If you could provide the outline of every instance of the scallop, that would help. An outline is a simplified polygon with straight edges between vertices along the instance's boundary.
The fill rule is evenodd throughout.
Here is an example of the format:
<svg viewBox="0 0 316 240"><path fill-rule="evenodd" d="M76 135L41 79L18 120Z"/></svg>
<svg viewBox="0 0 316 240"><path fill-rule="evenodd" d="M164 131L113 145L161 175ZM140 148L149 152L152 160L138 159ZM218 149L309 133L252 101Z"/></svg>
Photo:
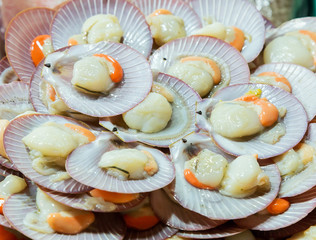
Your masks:
<svg viewBox="0 0 316 240"><path fill-rule="evenodd" d="M217 145L225 151L236 156L247 154L258 154L258 159L264 159L279 155L285 152L296 145L303 137L306 131L308 122L307 115L303 106L293 95L279 88L261 84L238 84L240 85L230 86L220 91L211 99L204 100L197 105L197 112L201 113L197 118L198 127L209 132L212 136ZM274 133L268 131L246 138L236 139L224 137L214 131L214 130L210 123L206 120L211 116L214 106L220 101L230 101L238 98L242 96L250 90L255 90L259 88L262 93L261 98L266 98L280 110L286 110L286 115L277 123L284 124L285 128L285 134L282 136L283 131L281 125L275 125L276 127L273 131L278 134L274 137ZM276 141L272 142L268 141L264 136L270 135L272 133L273 138L281 134L280 138Z"/></svg>
<svg viewBox="0 0 316 240"><path fill-rule="evenodd" d="M209 218L220 220L224 220L242 218L253 214L265 208L276 196L279 190L280 176L277 168L275 164L272 164L260 167L269 178L270 188L262 191L259 188L257 192L250 196L245 198L236 198L223 195L216 190L201 189L193 186L185 180L184 176L185 162L199 153L203 149L207 149L222 156L227 159L228 162L234 161L234 157L227 154L215 146L210 137L209 137L204 134L198 134L192 133L181 140L171 145L171 157L176 169L176 174L175 183L172 189L173 195L178 202L184 207L190 210L198 213Z"/></svg>
<svg viewBox="0 0 316 240"><path fill-rule="evenodd" d="M180 80L166 74L160 73L154 81L154 86L159 89L162 89L157 91L166 96L170 94L171 101L172 113L170 121L164 129L155 133L145 133L128 128L121 117L111 118L104 118L100 119L100 124L104 127L111 131L114 129L113 133L117 135L121 139L126 142L138 141L156 146L167 147L173 142L181 138L188 133L196 130L195 123L195 103L201 100L201 99L197 93L186 84Z"/></svg>

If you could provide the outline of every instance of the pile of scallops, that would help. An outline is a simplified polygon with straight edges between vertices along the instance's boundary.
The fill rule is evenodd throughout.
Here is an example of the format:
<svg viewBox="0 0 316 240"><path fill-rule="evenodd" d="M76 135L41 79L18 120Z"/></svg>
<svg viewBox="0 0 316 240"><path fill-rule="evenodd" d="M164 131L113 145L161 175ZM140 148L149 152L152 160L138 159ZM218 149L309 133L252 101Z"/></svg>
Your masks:
<svg viewBox="0 0 316 240"><path fill-rule="evenodd" d="M276 28L246 0L69 0L55 9L33 8L22 11L13 18L6 29L5 42L6 56L0 62L0 235L12 239L136 239L147 240L180 239L240 239L244 240L265 239L309 239L316 235L316 154L316 18L310 17L291 20Z"/></svg>

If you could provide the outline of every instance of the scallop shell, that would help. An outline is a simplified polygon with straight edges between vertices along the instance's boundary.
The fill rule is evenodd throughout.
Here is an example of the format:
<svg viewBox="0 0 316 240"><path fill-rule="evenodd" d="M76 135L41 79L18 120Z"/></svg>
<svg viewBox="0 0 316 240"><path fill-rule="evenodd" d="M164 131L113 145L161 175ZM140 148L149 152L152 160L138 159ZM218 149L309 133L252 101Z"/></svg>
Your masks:
<svg viewBox="0 0 316 240"><path fill-rule="evenodd" d="M192 231L204 230L214 228L226 222L225 220L216 221L191 211L184 208L180 205L175 202L175 200L170 199L166 193L162 189L154 191L150 195L150 202L153 210L158 218L165 224L171 227L176 228L181 230Z"/></svg>
<svg viewBox="0 0 316 240"><path fill-rule="evenodd" d="M316 107L314 103L316 102L316 97L314 93L316 90L316 77L315 73L304 67L298 65L287 63L273 63L269 64L266 64L259 67L253 74L254 76L258 75L263 72L274 72L278 73L282 75L290 82L292 89L292 94L301 102L305 109L307 113L308 117L308 121L310 121L315 117L316 113Z"/></svg>
<svg viewBox="0 0 316 240"><path fill-rule="evenodd" d="M112 192L127 193L136 193L153 191L168 185L174 178L174 169L173 165L168 157L160 151L156 149L142 145L134 144L126 144L117 139L112 133L103 133L95 141L77 148L68 157L66 164L67 172L76 180L84 184L98 189ZM104 153L112 150L126 147L129 148L134 148L147 151L153 156L157 163L159 169L157 173L152 176L142 180L131 180L123 181L110 175L105 171L98 167L98 163ZM89 158L89 162L85 160Z"/></svg>
<svg viewBox="0 0 316 240"><path fill-rule="evenodd" d="M188 36L190 35L196 30L202 27L202 24L200 19L196 12L186 3L182 1L178 0L161 0L157 1L139 0L133 0L133 4L135 4L142 12L145 16L147 16L154 12L155 10L160 9L165 9L169 10L172 14L179 17L183 19L185 27L186 32Z"/></svg>
<svg viewBox="0 0 316 240"><path fill-rule="evenodd" d="M235 26L242 30L245 33L251 35L251 42L245 45L241 52L247 62L253 61L259 54L263 48L265 36L265 27L264 20L261 14L249 1L243 0L223 0L219 1L215 0L191 0L190 4L193 8L197 12L201 19L203 19L211 17L215 20L222 23L227 26Z"/></svg>
<svg viewBox="0 0 316 240"><path fill-rule="evenodd" d="M199 103L198 102L197 111L202 111L202 115L197 115L197 123L199 127L211 133L217 145L229 153L237 156L247 154L258 154L258 159L264 159L280 155L293 147L300 142L306 132L308 119L303 106L293 95L279 88L262 84L238 84L240 85L230 86L225 88L217 92L213 99L206 99ZM246 93L252 89L261 89L262 93L261 97L267 99L278 108L284 107L288 110L282 121L286 127L286 134L276 143L274 145L262 142L259 138L259 136L247 140L241 141L225 138L213 131L210 123L208 122L207 117L210 113L212 107L219 101L230 101L244 95Z"/></svg>
<svg viewBox="0 0 316 240"><path fill-rule="evenodd" d="M151 67L154 71L167 73L169 67L170 67L180 58L186 56L196 56L207 57L214 60L220 66L222 79L230 79L230 85L241 83L249 83L249 69L247 63L240 53L233 47L221 40L209 37L201 36L191 36L189 37L177 39L166 44L159 48L155 52L150 58L150 63Z"/></svg>
<svg viewBox="0 0 316 240"><path fill-rule="evenodd" d="M3 57L0 61L0 73L1 75L3 71L10 67L11 67L11 66L7 58L8 57Z"/></svg>
<svg viewBox="0 0 316 240"><path fill-rule="evenodd" d="M170 149L171 153L171 157L175 165L176 171L176 177L173 191L175 199L184 207L190 210L212 219L223 220L236 219L246 217L262 210L268 206L278 194L280 182L280 175L276 165L272 164L261 167L269 178L271 186L270 191L260 195L255 194L246 198L234 198L222 195L216 190L213 191L196 188L186 181L183 175L185 161L190 158L185 154L188 150L197 148L208 149L223 156L230 162L235 158L227 154L215 146L211 138L203 134L196 134L192 133L184 138L186 141L179 141L173 144Z"/></svg>
<svg viewBox="0 0 316 240"><path fill-rule="evenodd" d="M47 56L45 63L49 63L51 67L44 67L42 73L43 78L54 87L59 96L69 108L84 114L97 117L104 117L118 115L129 110L140 102L146 97L150 90L152 85L152 74L147 60L138 52L125 45L117 43L103 41L95 44L75 45L63 51L53 53ZM97 53L100 54L106 54L111 56L119 62L124 72L123 80L106 96L95 97L81 92L72 87L71 83L73 66L76 61L86 56L90 56ZM62 65L62 70L57 69Z"/></svg>
<svg viewBox="0 0 316 240"><path fill-rule="evenodd" d="M116 125L113 121L115 119L108 118L100 119L100 125L101 125L111 131L115 128L118 130L113 132L115 134L121 139L126 142L139 141L151 145L162 147L168 147L172 143L193 131L197 130L195 123L195 108L196 102L202 101L201 100L200 96L190 87L182 81L166 74L160 73L154 82L158 83L171 91L175 96L175 101L171 104L173 113L170 122L165 129L156 133L144 133Z"/></svg>
<svg viewBox="0 0 316 240"><path fill-rule="evenodd" d="M119 215L111 213L105 214L95 213L95 222L86 230L78 234L74 235L69 235L56 233L52 234L44 234L30 229L24 225L23 221L27 213L37 211L37 208L35 198L30 196L25 193L13 194L15 195L10 196L4 205L4 213L10 224L16 229L28 237L32 239L51 239L64 240L87 239L107 239L112 240L123 239L126 228L123 221Z"/></svg>
<svg viewBox="0 0 316 240"><path fill-rule="evenodd" d="M246 230L246 229L239 227L235 224L232 222L228 222L224 224L217 227L216 228L203 231L178 231L177 236L186 238L201 239L215 239L227 237L236 235Z"/></svg>
<svg viewBox="0 0 316 240"><path fill-rule="evenodd" d="M8 61L7 57L3 57L0 61L0 84L6 84L14 81L18 81L19 80L15 73L10 65L9 61Z"/></svg>
<svg viewBox="0 0 316 240"><path fill-rule="evenodd" d="M265 239L270 238L282 239L289 236L301 231L305 230L311 226L316 224L316 210L314 210L310 213L304 218L298 222L287 227L276 230L268 231L251 231L253 232L255 236L261 237Z"/></svg>
<svg viewBox="0 0 316 240"><path fill-rule="evenodd" d="M278 215L262 214L259 213L240 220L235 220L235 223L242 227L249 228L254 230L265 231L278 230L276 229L284 228L296 223L304 218L312 211L313 211L316 206L316 187L298 196L287 198L290 203L289 209L283 213Z"/></svg>
<svg viewBox="0 0 316 240"><path fill-rule="evenodd" d="M293 19L282 24L278 27L273 29L270 29L266 34L266 42L269 42L275 38L283 35L289 32L301 30L308 30L314 32L316 32L316 17L302 17L304 18L299 18Z"/></svg>
<svg viewBox="0 0 316 240"><path fill-rule="evenodd" d="M91 188L87 186L83 185L71 178L67 180L53 183L49 180L49 176L45 176L40 174L32 168L32 161L23 142L22 143L22 138L32 132L34 128L38 127L48 121L52 121L63 124L66 123L70 123L78 125L83 126L82 124L72 119L59 116L55 115L41 114L33 114L29 115L25 115L12 120L6 129L4 135L4 144L5 150L9 158L13 163L19 171L20 171L28 178L32 180L36 183L46 188L56 191L67 193L75 193L86 192L90 190Z"/></svg>
<svg viewBox="0 0 316 240"><path fill-rule="evenodd" d="M69 38L73 35L81 33L81 29L84 22L90 17L99 14L112 14L117 17L124 32L124 38L123 43L133 48L143 54L146 58L150 55L153 43L152 36L144 15L132 4L124 0L73 0L65 4L58 9L54 17L51 27L52 42L55 49L58 49L67 46Z"/></svg>
<svg viewBox="0 0 316 240"><path fill-rule="evenodd" d="M91 208L86 207L85 204L87 198L92 197L86 193L80 194L66 194L46 189L43 189L47 195L48 195L55 200L65 205L69 206L73 208L90 211L99 212L119 212L124 211L130 209L134 207L143 201L147 195L148 194L140 194L139 198L135 199L130 202L121 204L114 204L110 203L109 206L109 210L107 211L102 210L98 205Z"/></svg>
<svg viewBox="0 0 316 240"><path fill-rule="evenodd" d="M6 31L5 42L5 46L8 59L12 67L18 76L20 80L26 83L29 83L34 70L35 70L35 66L31 59L30 50L31 44L35 37L40 35L49 34L49 27L55 11L53 9L43 8L30 8L32 9L27 9L21 12L12 19L8 26Z"/></svg>
<svg viewBox="0 0 316 240"><path fill-rule="evenodd" d="M168 226L161 223L158 223L158 224L151 228L147 230L139 231L131 229L128 229L125 237L124 240L163 240L174 235L178 232L178 229L172 228Z"/></svg>
<svg viewBox="0 0 316 240"><path fill-rule="evenodd" d="M0 103L2 104L1 108L1 113L0 118L10 120L14 118L18 115L27 111L31 111L34 109L33 108L30 102L28 92L29 92L29 88L28 84L21 82L13 82L8 84L2 85L0 85Z"/></svg>

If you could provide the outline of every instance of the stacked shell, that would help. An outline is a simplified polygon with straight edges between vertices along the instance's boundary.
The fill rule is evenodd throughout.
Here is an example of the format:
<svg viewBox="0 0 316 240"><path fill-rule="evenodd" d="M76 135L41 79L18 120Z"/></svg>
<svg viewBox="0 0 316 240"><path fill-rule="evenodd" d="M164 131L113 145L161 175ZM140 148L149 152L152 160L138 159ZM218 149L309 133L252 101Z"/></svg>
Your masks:
<svg viewBox="0 0 316 240"><path fill-rule="evenodd" d="M314 119L316 112L314 92L316 88L314 69L316 34L313 28L314 17L287 22L275 30L247 0L192 0L188 1L174 0L147 1L143 0L70 0L54 9L36 8L24 10L12 19L6 30L6 57L0 61L0 138L0 165L0 217L1 233L9 234L6 228L11 228L31 239L166 239L172 238L215 239L220 238L255 239L254 235L264 237L284 238L315 224L316 193L315 189L316 135ZM305 51L284 53L273 40L284 36Z"/></svg>

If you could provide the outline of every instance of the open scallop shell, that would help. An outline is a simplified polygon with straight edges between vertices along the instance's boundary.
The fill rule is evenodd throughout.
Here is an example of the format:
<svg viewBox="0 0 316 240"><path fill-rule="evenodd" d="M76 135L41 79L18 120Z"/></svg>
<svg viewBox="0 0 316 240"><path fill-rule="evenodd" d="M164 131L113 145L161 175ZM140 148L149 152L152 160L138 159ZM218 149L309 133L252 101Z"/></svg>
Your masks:
<svg viewBox="0 0 316 240"><path fill-rule="evenodd" d="M33 109L29 99L29 88L28 84L21 82L13 82L8 84L2 85L0 87L0 99L2 111L1 110L0 118L10 120L14 118L18 115L23 113L27 111L32 111Z"/></svg>
<svg viewBox="0 0 316 240"><path fill-rule="evenodd" d="M190 35L196 30L202 27L202 25L201 21L196 13L188 4L183 2L184 1L176 0L162 0L158 1L138 0L133 0L132 2L140 9L145 16L147 16L154 12L155 10L160 9L165 9L169 10L172 14L179 17L183 19L185 27L186 32L188 36Z"/></svg>
<svg viewBox="0 0 316 240"><path fill-rule="evenodd" d="M232 85L240 83L249 83L249 69L247 63L240 53L233 47L221 40L209 37L201 36L189 36L191 37L181 38L167 43L155 51L155 52L150 58L150 64L153 71L167 73L169 68L181 57L190 56L198 56L210 58L215 61L220 68L222 77L222 79L229 79L229 85ZM217 85L219 89L221 85Z"/></svg>
<svg viewBox="0 0 316 240"><path fill-rule="evenodd" d="M97 205L92 206L88 208L85 204L87 199L88 200L91 196L90 195L86 193L80 194L66 194L53 191L47 189L43 189L47 195L48 195L55 200L61 203L71 207L73 208L97 212L119 212L127 210L134 207L144 200L147 195L148 194L140 194L138 198L127 203L119 204L109 203L108 206L108 210L103 210Z"/></svg>
<svg viewBox="0 0 316 240"><path fill-rule="evenodd" d="M64 181L56 182L51 182L49 176L45 176L40 174L32 168L32 161L24 144L22 141L22 138L29 134L34 129L47 122L52 121L62 124L66 123L70 123L78 125L83 126L82 124L72 119L63 117L62 116L43 114L33 114L29 115L25 115L12 120L6 129L4 135L4 144L5 150L10 160L11 160L18 170L22 172L25 176L33 181L38 184L46 188L56 191L67 193L77 193L86 192L90 190L91 188L80 183L71 178Z"/></svg>
<svg viewBox="0 0 316 240"><path fill-rule="evenodd" d="M254 194L245 198L236 198L225 196L215 190L207 190L196 188L186 181L183 174L185 161L189 160L189 156L186 154L188 150L197 148L208 149L226 158L228 162L232 162L235 158L223 152L223 151L216 147L211 138L203 134L195 134L193 133L185 137L185 141L179 141L173 144L170 149L171 153L171 157L176 169L176 176L173 191L175 199L184 207L190 210L212 219L223 220L236 219L246 217L262 210L266 208L273 200L277 196L281 179L276 165L272 164L261 167L269 178L271 186L269 191L263 194Z"/></svg>
<svg viewBox="0 0 316 240"><path fill-rule="evenodd" d="M100 117L104 117L118 115L129 110L140 102L146 97L150 90L152 85L152 74L148 63L144 56L135 50L125 45L117 43L103 41L95 44L76 45L61 51L53 53L47 56L45 63L49 63L51 67L44 67L42 73L45 80L53 86L60 97L65 103L70 108L81 113L91 116ZM71 83L73 66L75 62L86 56L90 56L97 53L109 55L118 61L124 72L123 80L106 96L101 95L98 97L89 95L79 91L74 88ZM61 65L62 69L58 69Z"/></svg>
<svg viewBox="0 0 316 240"><path fill-rule="evenodd" d="M246 229L239 227L235 224L232 222L228 222L224 224L212 229L201 231L178 231L177 236L186 238L201 239L216 239L223 238L231 236L236 235L246 230Z"/></svg>
<svg viewBox="0 0 316 240"><path fill-rule="evenodd" d="M243 219L235 220L235 223L242 227L249 228L254 230L265 231L269 231L287 227L299 221L308 215L312 211L313 211L316 206L316 188L314 188L298 196L287 198L290 203L289 209L283 213L278 215L270 215L269 213L263 214L258 213Z"/></svg>
<svg viewBox="0 0 316 240"><path fill-rule="evenodd" d="M162 189L154 191L150 195L150 201L152 208L156 215L162 222L171 227L176 228L181 230L192 231L204 230L214 228L226 222L225 220L216 221L184 208L180 205L175 202L175 200L170 199L166 193Z"/></svg>
<svg viewBox="0 0 316 240"><path fill-rule="evenodd" d="M298 222L287 227L275 230L269 231L251 231L253 232L255 236L261 237L265 239L272 238L278 239L282 239L289 236L301 231L305 230L311 226L316 224L316 210L314 210L311 212L304 218Z"/></svg>
<svg viewBox="0 0 316 240"><path fill-rule="evenodd" d="M87 239L107 239L112 240L123 239L126 228L123 221L119 215L111 213L105 214L95 213L95 222L88 228L84 231L80 233L73 235L69 235L56 233L52 234L44 234L30 229L24 225L23 221L27 213L37 211L37 208L35 198L25 193L13 194L15 195L10 196L4 205L4 213L10 224L16 229L28 237L32 239L45 239L64 240Z"/></svg>
<svg viewBox="0 0 316 240"><path fill-rule="evenodd" d="M258 159L264 159L280 155L293 147L300 142L306 132L308 119L304 108L300 102L291 94L279 88L262 84L238 84L240 85L230 86L219 91L215 94L213 99L206 99L199 103L197 107L197 111L202 111L202 115L197 115L197 123L199 127L211 133L217 145L225 151L236 156L247 154L258 154ZM212 130L212 126L207 119L211 113L212 107L219 101L230 101L242 96L252 89L261 89L262 93L261 97L267 99L278 108L284 107L288 110L281 122L285 123L286 131L285 135L276 143L272 144L264 143L259 139L260 135L243 141L239 141L223 137Z"/></svg>
<svg viewBox="0 0 316 240"><path fill-rule="evenodd" d="M316 77L315 73L304 67L298 65L287 63L272 63L270 64L266 64L259 67L253 74L254 76L258 75L263 72L274 72L282 75L290 82L292 89L292 94L301 102L304 107L306 111L308 116L308 120L311 121L315 117L316 113L316 107L314 103L316 102L316 98L315 94L316 88Z"/></svg>
<svg viewBox="0 0 316 240"><path fill-rule="evenodd" d="M151 228L147 230L140 231L131 229L128 229L126 234L124 240L163 240L174 235L178 232L178 229L172 228L162 223L158 223L158 224Z"/></svg>
<svg viewBox="0 0 316 240"><path fill-rule="evenodd" d="M144 133L115 125L114 119L108 118L100 119L100 125L101 125L111 131L114 127L118 130L113 132L121 139L126 142L138 141L152 145L162 147L168 147L172 143L193 131L197 130L195 123L195 104L201 100L199 95L190 87L182 81L166 74L160 73L155 81L159 85L161 85L174 94L174 102L171 104L173 113L170 122L165 129L156 133Z"/></svg>
<svg viewBox="0 0 316 240"><path fill-rule="evenodd" d="M316 159L313 159L313 164L308 166L302 171L298 173L286 180L281 182L281 184L279 193L279 197L292 197L303 193L309 190L315 186L316 184L316 174L315 176L316 168ZM316 133L316 124L314 123L310 123L308 129L307 135L305 139L305 140L311 142L311 141L315 143L316 139L310 138L314 136ZM316 158L315 156L314 154L314 158Z"/></svg>
<svg viewBox="0 0 316 240"><path fill-rule="evenodd" d="M304 18L299 18L293 19L282 24L278 27L273 29L270 29L266 34L266 42L269 42L275 38L283 35L289 32L301 30L308 30L314 32L316 32L316 17L302 17Z"/></svg>
<svg viewBox="0 0 316 240"><path fill-rule="evenodd" d="M265 27L263 18L261 14L249 1L243 0L220 0L222 1L214 0L191 0L190 4L193 8L197 12L201 19L209 18L210 17L216 21L220 22L227 26L235 26L242 30L245 34L249 34L251 37L251 42L246 43L241 53L245 58L247 62L251 62L253 60L258 56L262 49L264 44L265 34Z"/></svg>
<svg viewBox="0 0 316 240"><path fill-rule="evenodd" d="M43 8L31 8L21 12L12 19L7 28L5 42L6 51L9 62L21 81L29 83L34 70L35 70L35 66L32 60L31 61L30 50L31 44L35 37L40 35L44 35L49 34L49 30L52 19L55 11L53 9Z"/></svg>
<svg viewBox="0 0 316 240"><path fill-rule="evenodd" d="M124 38L123 43L133 48L143 54L146 58L150 55L153 43L152 36L144 15L140 11L139 9L129 2L125 0L74 0L68 2L58 9L54 17L51 28L52 43L55 49L58 49L67 46L69 38L73 35L81 33L81 29L84 22L90 17L99 14L110 14L115 15L118 19L124 33L123 38Z"/></svg>
<svg viewBox="0 0 316 240"><path fill-rule="evenodd" d="M112 192L127 193L136 193L153 191L168 185L174 178L174 167L169 158L165 154L158 150L153 148L131 143L127 144L122 142L114 135L110 133L100 134L95 141L77 148L69 155L66 164L66 169L73 178L84 184L98 189ZM158 165L158 172L152 176L142 180L129 180L123 181L110 175L105 171L98 167L98 164L102 155L106 152L121 148L135 148L139 150L146 150L153 156ZM89 162L85 160L89 158Z"/></svg>

